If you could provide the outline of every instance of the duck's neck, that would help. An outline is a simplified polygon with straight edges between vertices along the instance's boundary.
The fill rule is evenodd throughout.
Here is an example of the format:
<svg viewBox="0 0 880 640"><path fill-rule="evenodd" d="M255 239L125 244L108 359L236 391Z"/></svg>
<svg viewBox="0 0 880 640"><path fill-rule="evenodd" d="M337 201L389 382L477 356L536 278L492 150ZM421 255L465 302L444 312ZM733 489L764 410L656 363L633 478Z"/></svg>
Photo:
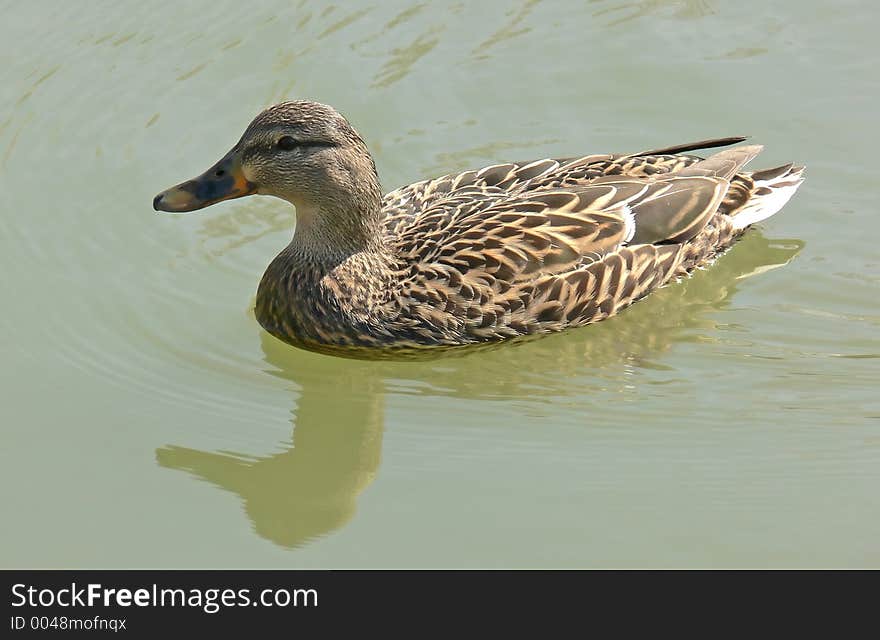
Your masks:
<svg viewBox="0 0 880 640"><path fill-rule="evenodd" d="M289 249L317 260L340 259L359 253L382 252L383 238L381 221L382 193L375 167L369 154L365 153L346 160L326 170L322 180L302 185L287 199L296 207L296 229Z"/></svg>
<svg viewBox="0 0 880 640"><path fill-rule="evenodd" d="M341 261L354 254L378 252L383 252L383 242L380 218L381 213L379 200L368 203L346 203L338 207L316 206L310 203L296 203L296 228L288 250L318 263L332 263Z"/></svg>

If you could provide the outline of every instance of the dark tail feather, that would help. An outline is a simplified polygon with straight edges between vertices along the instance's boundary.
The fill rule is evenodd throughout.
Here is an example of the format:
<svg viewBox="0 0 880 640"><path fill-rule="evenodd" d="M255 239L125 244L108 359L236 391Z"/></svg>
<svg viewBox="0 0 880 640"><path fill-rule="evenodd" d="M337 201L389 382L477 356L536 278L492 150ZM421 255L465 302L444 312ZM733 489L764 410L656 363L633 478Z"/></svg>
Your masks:
<svg viewBox="0 0 880 640"><path fill-rule="evenodd" d="M751 178L756 181L770 181L788 174L793 168L793 162L777 167L751 172Z"/></svg>
<svg viewBox="0 0 880 640"><path fill-rule="evenodd" d="M745 141L749 136L735 136L733 137L711 139L662 148L649 150L636 153L630 156L635 157L649 155L668 155L681 153L691 151L716 148L730 145Z"/></svg>

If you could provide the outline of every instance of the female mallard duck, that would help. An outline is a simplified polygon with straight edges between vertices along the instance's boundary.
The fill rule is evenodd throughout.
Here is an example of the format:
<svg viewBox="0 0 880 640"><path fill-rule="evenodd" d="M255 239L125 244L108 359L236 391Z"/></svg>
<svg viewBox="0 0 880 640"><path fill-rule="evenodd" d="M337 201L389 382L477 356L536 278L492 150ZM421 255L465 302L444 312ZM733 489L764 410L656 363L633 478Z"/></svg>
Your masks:
<svg viewBox="0 0 880 640"><path fill-rule="evenodd" d="M671 280L707 263L733 244L749 225L773 215L788 201L802 181L803 167L788 165L747 173L741 168L763 149L757 145L734 147L704 159L681 153L739 143L744 138L725 138L624 155L601 154L495 165L411 184L382 196L375 165L364 141L343 116L328 106L304 100L274 105L257 116L231 151L204 174L157 195L154 209L186 213L221 201L256 193L280 197L296 206L297 225L292 241L269 265L257 290L256 318L269 333L294 346L346 355L379 355L387 351L476 344L557 331L606 319Z"/></svg>

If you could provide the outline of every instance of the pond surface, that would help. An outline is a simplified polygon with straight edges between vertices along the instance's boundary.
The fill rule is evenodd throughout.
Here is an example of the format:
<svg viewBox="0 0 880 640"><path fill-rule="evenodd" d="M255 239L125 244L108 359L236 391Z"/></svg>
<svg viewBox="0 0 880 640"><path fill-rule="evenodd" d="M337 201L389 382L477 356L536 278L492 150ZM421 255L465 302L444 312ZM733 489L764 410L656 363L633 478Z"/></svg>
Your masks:
<svg viewBox="0 0 880 640"><path fill-rule="evenodd" d="M529 2L238 3L12 3L0 27L0 200L1 322L0 567L305 567L880 566L880 262L877 201L878 5L867 3L599 0L565 3ZM767 147L755 167L805 162L808 178L790 204L707 270L662 290L608 322L529 343L427 362L353 362L289 348L261 331L251 312L259 275L292 234L294 210L279 200L250 197L187 216L158 215L150 207L155 193L208 167L229 149L258 110L287 97L330 102L349 117L371 146L386 189L440 173L522 158L630 151L719 136L746 134Z"/></svg>

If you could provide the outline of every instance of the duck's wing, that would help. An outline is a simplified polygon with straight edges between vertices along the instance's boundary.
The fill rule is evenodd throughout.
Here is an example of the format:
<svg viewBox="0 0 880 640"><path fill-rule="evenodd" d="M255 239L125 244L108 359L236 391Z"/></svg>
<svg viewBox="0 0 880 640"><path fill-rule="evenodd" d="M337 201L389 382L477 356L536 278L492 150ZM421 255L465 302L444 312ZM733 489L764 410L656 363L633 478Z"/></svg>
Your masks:
<svg viewBox="0 0 880 640"><path fill-rule="evenodd" d="M725 146L744 141L745 137L727 137L683 144L629 154L597 154L565 158L547 158L522 162L504 163L421 181L403 186L385 195L383 201L386 227L392 234L411 221L413 216L422 213L444 199L486 191L496 194L512 194L543 189L564 189L577 188L603 176L645 177L677 172L703 159L693 155L680 155L686 152Z"/></svg>
<svg viewBox="0 0 880 640"><path fill-rule="evenodd" d="M401 221L395 241L398 252L410 262L456 265L465 270L490 261L506 281L540 272L557 274L628 244L681 243L696 235L718 209L737 170L762 150L757 144L725 151L705 160L689 163L675 173L636 177L624 174L591 176L574 181L572 163L557 168L556 175L548 175L546 167L558 161L546 160L531 167L537 178L523 178L523 172L531 166L497 165L472 175L461 174L450 182L426 181L417 192L425 208ZM578 172L596 163L591 159L579 159Z"/></svg>
<svg viewBox="0 0 880 640"><path fill-rule="evenodd" d="M565 187L554 187L556 178L548 175L533 188L513 190L501 188L511 175L492 186L455 187L429 204L400 225L395 247L408 274L402 274L398 295L412 302L412 314L421 318L423 330L443 334L453 322L476 338L512 336L606 317L666 281L680 264L682 244L697 235L717 211L737 170L760 151L760 146L735 148L702 161L691 162L675 173L646 176L604 175Z"/></svg>
<svg viewBox="0 0 880 640"><path fill-rule="evenodd" d="M569 271L629 244L682 243L698 233L718 208L728 188L727 179L711 176L674 176L658 179L640 179L611 176L597 179L590 184L570 189L545 189L512 195L499 194L487 189L472 193L461 192L454 198L445 198L413 219L397 241L397 253L409 264L416 264L425 270L456 270L463 276L485 277L512 283L541 274L554 274Z"/></svg>

